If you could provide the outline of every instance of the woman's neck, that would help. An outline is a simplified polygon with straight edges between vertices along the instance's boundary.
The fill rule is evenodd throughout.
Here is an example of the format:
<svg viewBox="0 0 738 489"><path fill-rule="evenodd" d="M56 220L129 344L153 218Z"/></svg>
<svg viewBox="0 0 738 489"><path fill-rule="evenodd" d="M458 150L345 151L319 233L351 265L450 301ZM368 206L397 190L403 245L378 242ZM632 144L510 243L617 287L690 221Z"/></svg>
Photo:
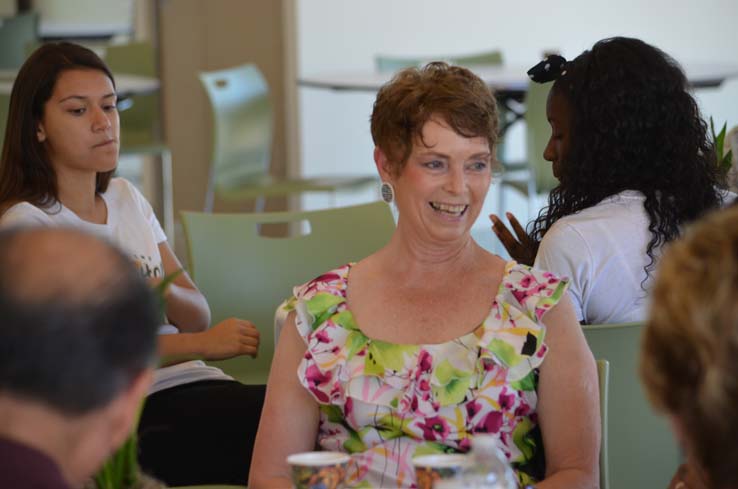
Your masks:
<svg viewBox="0 0 738 489"><path fill-rule="evenodd" d="M75 174L73 175L68 172L57 172L57 185L59 201L66 207L77 215L80 219L99 224L103 224L107 222L107 210L103 200L96 194L96 173Z"/></svg>
<svg viewBox="0 0 738 489"><path fill-rule="evenodd" d="M481 250L467 232L457 240L450 242L433 243L418 237L404 236L401 229L397 229L390 242L380 253L383 261L391 267L394 273L400 274L410 282L416 281L421 283L434 281L434 278L446 277L467 271L478 264Z"/></svg>

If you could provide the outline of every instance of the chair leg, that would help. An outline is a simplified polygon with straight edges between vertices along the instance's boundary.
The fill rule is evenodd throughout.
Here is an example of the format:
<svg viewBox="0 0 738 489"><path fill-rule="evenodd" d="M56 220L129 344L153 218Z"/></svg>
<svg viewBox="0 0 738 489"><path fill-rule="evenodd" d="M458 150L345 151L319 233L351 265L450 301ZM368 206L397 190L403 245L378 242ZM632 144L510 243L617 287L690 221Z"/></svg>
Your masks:
<svg viewBox="0 0 738 489"><path fill-rule="evenodd" d="M174 228L174 217L172 173L172 161L170 149L164 149L160 154L161 171L162 207L162 211L164 222L164 230L172 246L174 246L175 229Z"/></svg>
<svg viewBox="0 0 738 489"><path fill-rule="evenodd" d="M262 194L261 196L259 196L255 199L254 212L259 213L264 212L265 209L266 199Z"/></svg>

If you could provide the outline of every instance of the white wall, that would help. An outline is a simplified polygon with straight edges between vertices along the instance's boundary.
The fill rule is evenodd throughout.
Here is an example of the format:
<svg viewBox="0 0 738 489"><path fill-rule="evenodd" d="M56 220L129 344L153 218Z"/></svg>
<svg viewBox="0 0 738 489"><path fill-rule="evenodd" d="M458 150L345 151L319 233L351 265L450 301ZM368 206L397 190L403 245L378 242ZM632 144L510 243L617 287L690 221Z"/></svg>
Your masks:
<svg viewBox="0 0 738 489"><path fill-rule="evenodd" d="M502 50L507 63L533 66L544 50L555 49L572 58L601 38L619 35L638 37L661 48L681 62L697 61L738 63L738 0L561 0L557 2L538 0L383 0L361 1L339 0L298 0L297 17L298 39L298 75L305 75L329 71L372 69L374 54L423 56L459 54L497 48ZM373 171L368 119L374 95L362 93L340 93L300 87L301 115L301 155L304 174L316 174L340 171L358 173ZM718 89L701 90L697 93L704 115L734 125L738 124L738 79L733 79ZM520 131L510 139L522 138Z"/></svg>

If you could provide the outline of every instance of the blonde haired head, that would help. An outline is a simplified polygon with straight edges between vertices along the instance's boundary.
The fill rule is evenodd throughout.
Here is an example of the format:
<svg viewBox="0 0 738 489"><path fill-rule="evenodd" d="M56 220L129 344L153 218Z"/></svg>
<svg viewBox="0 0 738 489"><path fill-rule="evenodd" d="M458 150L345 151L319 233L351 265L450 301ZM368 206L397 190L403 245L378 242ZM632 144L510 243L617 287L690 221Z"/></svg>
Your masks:
<svg viewBox="0 0 738 489"><path fill-rule="evenodd" d="M735 466L738 455L738 207L708 215L690 228L683 238L669 246L662 257L654 287L650 316L643 335L640 374L653 404L674 420L689 454L694 457L710 480L712 487L738 487L738 471Z"/></svg>

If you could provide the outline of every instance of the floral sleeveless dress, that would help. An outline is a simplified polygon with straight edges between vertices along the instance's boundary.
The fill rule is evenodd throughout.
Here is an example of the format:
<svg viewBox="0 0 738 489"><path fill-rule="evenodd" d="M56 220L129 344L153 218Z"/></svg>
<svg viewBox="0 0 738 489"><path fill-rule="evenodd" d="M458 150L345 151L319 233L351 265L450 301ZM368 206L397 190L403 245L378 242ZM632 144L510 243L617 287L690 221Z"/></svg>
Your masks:
<svg viewBox="0 0 738 489"><path fill-rule="evenodd" d="M308 346L298 370L299 380L320 405L318 444L321 449L345 452L353 456L346 479L349 487L416 487L412 457L423 454L467 452L475 433L497 434L502 449L515 470L521 485L534 483L544 476L543 448L536 417L538 368L546 355L545 328L539 320L565 293L567 283L552 274L509 262L498 290L490 299L490 314L473 332L445 343L424 345L394 344L368 338L357 326L345 300L351 263L296 288L284 307L296 311L296 326Z"/></svg>

